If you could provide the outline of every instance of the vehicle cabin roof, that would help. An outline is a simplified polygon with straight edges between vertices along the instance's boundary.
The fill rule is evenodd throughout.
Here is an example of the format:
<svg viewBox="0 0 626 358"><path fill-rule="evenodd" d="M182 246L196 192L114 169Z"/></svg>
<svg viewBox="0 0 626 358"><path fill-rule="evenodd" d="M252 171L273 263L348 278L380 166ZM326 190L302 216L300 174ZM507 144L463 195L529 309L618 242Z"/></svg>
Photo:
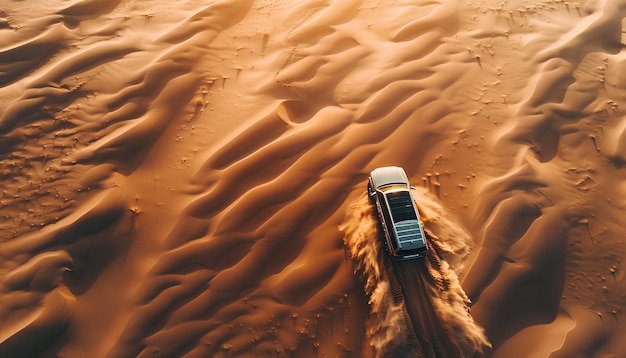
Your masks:
<svg viewBox="0 0 626 358"><path fill-rule="evenodd" d="M416 212L413 206L411 194L407 191L394 191L386 194L390 209L392 218L394 223L396 223L408 220L417 220Z"/></svg>
<svg viewBox="0 0 626 358"><path fill-rule="evenodd" d="M409 181L407 176L403 169L399 167L381 167L383 168L378 168L372 171L370 175L375 189L379 189L386 186L395 185L401 185L407 188L409 187Z"/></svg>

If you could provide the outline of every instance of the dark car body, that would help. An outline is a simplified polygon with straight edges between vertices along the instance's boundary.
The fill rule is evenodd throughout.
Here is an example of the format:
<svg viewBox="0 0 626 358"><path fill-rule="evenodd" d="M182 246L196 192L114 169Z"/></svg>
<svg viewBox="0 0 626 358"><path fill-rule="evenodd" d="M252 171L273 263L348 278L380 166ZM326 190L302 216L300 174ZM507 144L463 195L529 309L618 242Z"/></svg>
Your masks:
<svg viewBox="0 0 626 358"><path fill-rule="evenodd" d="M370 174L368 184L368 194L375 205L385 238L385 248L394 260L407 260L423 257L428 249L422 224L420 220L419 213L412 194L408 178L404 170L400 167L383 167L373 170Z"/></svg>

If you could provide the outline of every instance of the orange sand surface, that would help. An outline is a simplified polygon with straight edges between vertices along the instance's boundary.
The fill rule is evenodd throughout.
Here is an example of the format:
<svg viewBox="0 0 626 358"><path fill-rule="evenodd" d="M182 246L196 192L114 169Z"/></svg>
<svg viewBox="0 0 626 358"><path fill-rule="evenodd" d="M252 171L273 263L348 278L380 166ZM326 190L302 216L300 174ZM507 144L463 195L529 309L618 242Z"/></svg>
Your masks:
<svg viewBox="0 0 626 358"><path fill-rule="evenodd" d="M368 172L379 166L403 166L416 190L427 232L431 233L438 257L428 273L448 290L433 291L430 303L443 331L428 334L455 337L464 354L493 357L626 357L626 266L626 55L625 0L369 0L65 0L0 0L0 357L229 357L233 356L326 357L387 357L408 339L410 326L400 315L402 303L392 302L382 269L353 248L380 251L375 222L364 194Z"/></svg>

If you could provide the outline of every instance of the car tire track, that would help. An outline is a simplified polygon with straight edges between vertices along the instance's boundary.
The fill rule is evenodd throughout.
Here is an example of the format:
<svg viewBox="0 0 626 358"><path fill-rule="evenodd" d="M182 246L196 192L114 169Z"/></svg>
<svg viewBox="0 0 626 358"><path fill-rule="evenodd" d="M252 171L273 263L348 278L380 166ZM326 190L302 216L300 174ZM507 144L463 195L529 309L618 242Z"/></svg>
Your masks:
<svg viewBox="0 0 626 358"><path fill-rule="evenodd" d="M393 291L395 300L398 289L401 293L407 314L407 320L413 328L414 335L419 345L424 357L442 358L447 357L462 357L461 351L457 344L452 339L441 323L431 301L431 294L426 285L436 283L437 279L432 277L428 266L430 259L423 260L399 261L392 261L393 272L389 273L392 293ZM433 251L427 256L436 255Z"/></svg>

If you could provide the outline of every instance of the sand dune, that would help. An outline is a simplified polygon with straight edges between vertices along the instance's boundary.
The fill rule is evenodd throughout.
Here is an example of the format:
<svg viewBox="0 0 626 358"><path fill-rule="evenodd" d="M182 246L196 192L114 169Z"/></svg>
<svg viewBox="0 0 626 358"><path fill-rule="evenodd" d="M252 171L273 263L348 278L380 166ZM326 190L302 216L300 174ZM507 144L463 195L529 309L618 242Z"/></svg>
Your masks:
<svg viewBox="0 0 626 358"><path fill-rule="evenodd" d="M430 222L446 260L472 305L470 322L482 328L492 346L484 355L496 357L625 355L623 341L625 200L624 165L624 3L618 0L588 1L357 1L219 0L203 1L33 1L0 1L0 176L2 180L0 252L0 356L90 356L375 356L386 342L403 340L404 327L391 316L373 314L385 328L372 332L370 296L379 292L359 281L339 230L349 207L364 192L366 175L376 166L403 165L413 183L437 197L441 218L455 218L470 242L459 245L436 231L451 226Z"/></svg>

